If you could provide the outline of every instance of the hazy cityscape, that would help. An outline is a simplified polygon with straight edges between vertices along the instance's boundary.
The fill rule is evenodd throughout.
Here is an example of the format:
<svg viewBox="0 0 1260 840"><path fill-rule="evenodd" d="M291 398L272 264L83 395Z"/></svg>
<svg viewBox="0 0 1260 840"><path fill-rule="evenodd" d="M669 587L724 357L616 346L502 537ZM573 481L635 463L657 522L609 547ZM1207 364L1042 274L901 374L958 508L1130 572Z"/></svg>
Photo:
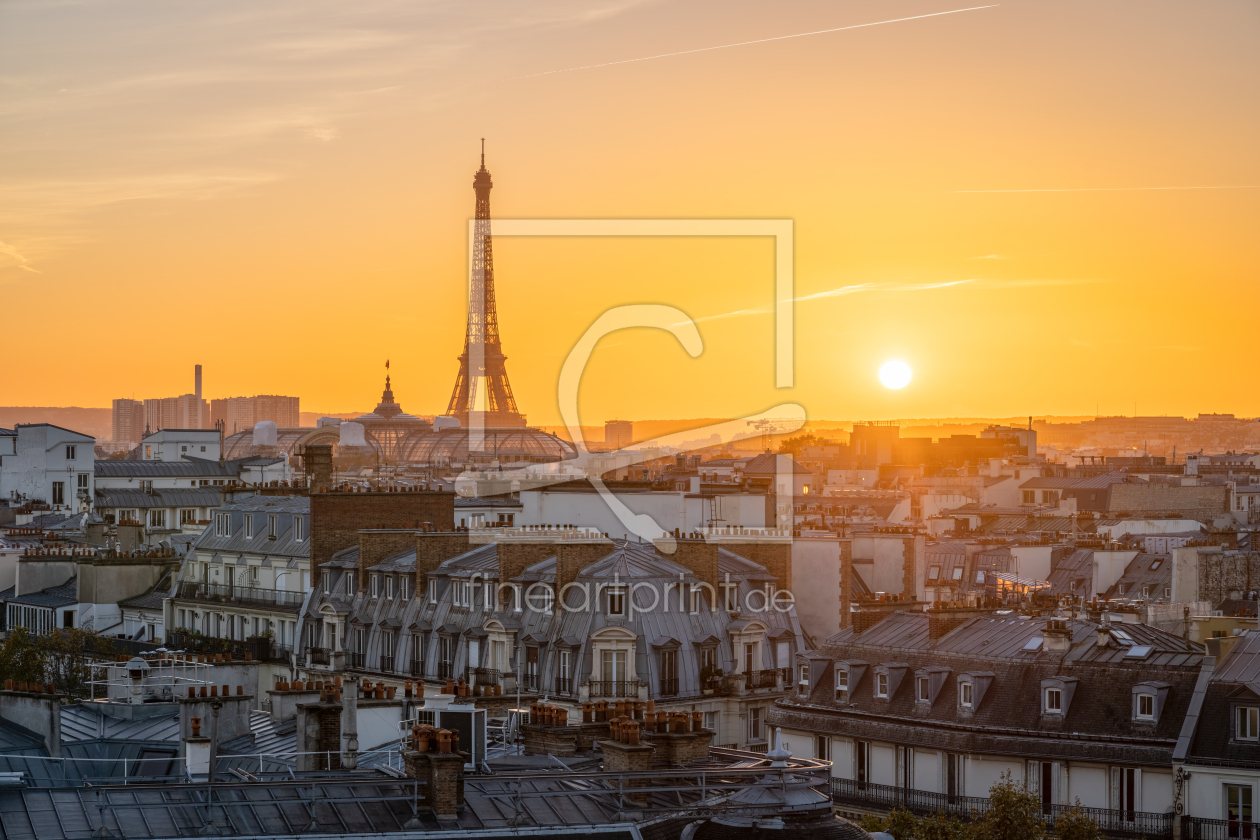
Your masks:
<svg viewBox="0 0 1260 840"><path fill-rule="evenodd" d="M11 349L1 382L0 492L0 840L605 837L626 840L1211 840L1260 837L1260 412L1246 333L1258 300L1254 146L1260 16L1243 4L1014 2L953 9L912 0L747 5L549 2L537 5L216 3L16 3L0 9L0 120L10 141L0 155L0 315Z"/></svg>

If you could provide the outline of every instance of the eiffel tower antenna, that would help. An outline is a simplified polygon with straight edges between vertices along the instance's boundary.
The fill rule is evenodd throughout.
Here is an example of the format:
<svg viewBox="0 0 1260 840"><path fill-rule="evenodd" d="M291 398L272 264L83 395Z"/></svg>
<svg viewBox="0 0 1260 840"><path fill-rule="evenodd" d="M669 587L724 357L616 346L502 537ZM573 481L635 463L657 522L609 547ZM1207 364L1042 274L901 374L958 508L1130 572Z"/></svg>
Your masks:
<svg viewBox="0 0 1260 840"><path fill-rule="evenodd" d="M499 334L495 296L489 195L493 185L490 173L485 168L484 141L482 137L481 168L475 173L473 185L476 201L468 322L464 352L459 358L460 368L446 413L459 419L464 428L474 425L485 428L526 426L526 420L517 408L508 378Z"/></svg>

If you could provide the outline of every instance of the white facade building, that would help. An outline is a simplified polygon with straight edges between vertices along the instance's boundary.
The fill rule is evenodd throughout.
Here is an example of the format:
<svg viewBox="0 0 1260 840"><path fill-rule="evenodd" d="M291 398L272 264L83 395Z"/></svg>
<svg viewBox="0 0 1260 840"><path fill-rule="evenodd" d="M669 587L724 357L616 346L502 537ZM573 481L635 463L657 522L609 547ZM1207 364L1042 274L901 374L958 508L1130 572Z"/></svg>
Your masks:
<svg viewBox="0 0 1260 840"><path fill-rule="evenodd" d="M94 437L49 424L18 425L13 431L0 435L0 497L12 502L43 501L55 509L79 512L90 505L94 491L93 467L94 461Z"/></svg>

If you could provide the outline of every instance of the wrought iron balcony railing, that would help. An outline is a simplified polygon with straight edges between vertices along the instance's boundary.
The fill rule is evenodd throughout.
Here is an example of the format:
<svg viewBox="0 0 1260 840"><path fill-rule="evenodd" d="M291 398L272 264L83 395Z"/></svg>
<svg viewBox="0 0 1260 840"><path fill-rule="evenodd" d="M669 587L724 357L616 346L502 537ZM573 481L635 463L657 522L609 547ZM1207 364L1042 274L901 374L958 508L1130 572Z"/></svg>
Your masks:
<svg viewBox="0 0 1260 840"><path fill-rule="evenodd" d="M568 677L557 677L555 681L555 693L565 695L572 695L574 692L574 683L572 678Z"/></svg>
<svg viewBox="0 0 1260 840"><path fill-rule="evenodd" d="M310 647L308 649L310 656L311 665L319 665L326 666L330 664L330 656L331 652L328 648Z"/></svg>
<svg viewBox="0 0 1260 840"><path fill-rule="evenodd" d="M423 660L416 659L412 659L410 665L410 672L411 676L417 676L415 677L423 676L424 672L424 664Z"/></svg>
<svg viewBox="0 0 1260 840"><path fill-rule="evenodd" d="M638 697L639 680L597 681L593 680L589 684L591 697Z"/></svg>
<svg viewBox="0 0 1260 840"><path fill-rule="evenodd" d="M439 662L437 668L437 677L440 679L449 679L453 677L453 664L450 662Z"/></svg>
<svg viewBox="0 0 1260 840"><path fill-rule="evenodd" d="M386 672L393 672L395 669L395 657L391 654L382 654L380 657L380 670Z"/></svg>
<svg viewBox="0 0 1260 840"><path fill-rule="evenodd" d="M664 697L670 697L677 696L679 692L679 680L676 678L662 678L660 681L660 694Z"/></svg>
<svg viewBox="0 0 1260 840"><path fill-rule="evenodd" d="M1182 820L1182 837L1186 840L1232 840L1237 837L1246 840L1255 840L1260 837L1260 823L1190 817Z"/></svg>
<svg viewBox="0 0 1260 840"><path fill-rule="evenodd" d="M749 689L753 689L776 688L780 672L777 668L772 670L761 670L751 671L747 675L745 688Z"/></svg>
<svg viewBox="0 0 1260 840"><path fill-rule="evenodd" d="M349 668L362 669L366 667L366 654L362 652L349 652L347 655L347 662Z"/></svg>
<svg viewBox="0 0 1260 840"><path fill-rule="evenodd" d="M214 584L189 581L180 583L177 598L207 602L232 603L277 608L287 611L299 610L304 600L304 593L229 584Z"/></svg>
<svg viewBox="0 0 1260 840"><path fill-rule="evenodd" d="M480 685L494 685L499 683L501 676L499 670L490 668L479 667L467 669L465 677L466 681L471 684Z"/></svg>

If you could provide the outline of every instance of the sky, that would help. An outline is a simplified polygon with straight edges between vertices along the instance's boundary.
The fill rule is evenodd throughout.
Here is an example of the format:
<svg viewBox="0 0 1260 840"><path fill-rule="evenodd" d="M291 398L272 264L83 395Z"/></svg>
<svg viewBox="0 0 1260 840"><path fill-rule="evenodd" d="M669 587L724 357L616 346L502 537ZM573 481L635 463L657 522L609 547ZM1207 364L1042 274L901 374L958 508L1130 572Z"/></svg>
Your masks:
<svg viewBox="0 0 1260 840"><path fill-rule="evenodd" d="M565 358L589 326L611 307L647 303L673 305L696 322L704 348L695 358L662 329L624 329L601 340L581 378L581 420L744 416L795 402L812 418L1129 414L1260 413L1249 338L1260 295L1260 7L1251 0L1005 0L994 5L936 0L751 3L666 0L459 3L376 0L78 2L10 0L0 5L0 328L9 360L0 367L0 404L108 406L112 398L174 396L191 390L193 364L203 364L207 398L271 392L301 396L303 411L366 411L379 400L386 358L403 408L418 415L445 411L462 349L467 289L467 229L481 137L494 181L492 213L519 219L791 219L794 228L794 386L775 387L774 241L766 237L499 237L494 246L500 326L516 401L534 424L558 423L557 380ZM907 388L883 388L877 370L894 358L914 371Z"/></svg>

